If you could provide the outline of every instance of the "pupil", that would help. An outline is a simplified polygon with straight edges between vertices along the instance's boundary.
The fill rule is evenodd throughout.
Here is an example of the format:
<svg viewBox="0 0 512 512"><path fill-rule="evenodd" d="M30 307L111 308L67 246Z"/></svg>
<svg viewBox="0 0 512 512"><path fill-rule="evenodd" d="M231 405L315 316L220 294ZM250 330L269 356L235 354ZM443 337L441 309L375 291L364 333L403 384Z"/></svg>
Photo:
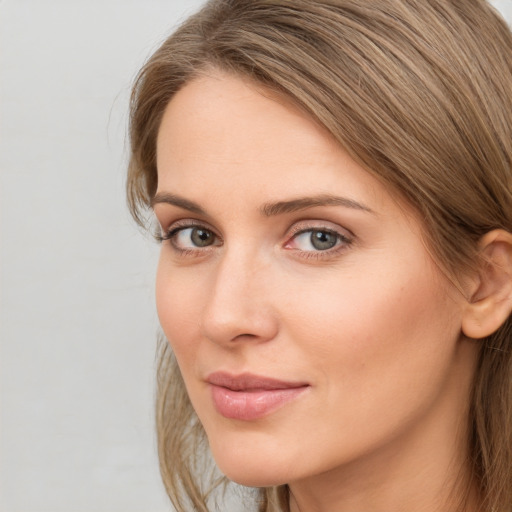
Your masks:
<svg viewBox="0 0 512 512"><path fill-rule="evenodd" d="M337 237L335 234L324 231L313 231L311 235L311 243L315 249L320 250L326 250L331 248L335 246L337 241Z"/></svg>
<svg viewBox="0 0 512 512"><path fill-rule="evenodd" d="M191 237L194 245L201 247L207 246L213 244L213 238L212 233L206 230L195 228L192 233Z"/></svg>

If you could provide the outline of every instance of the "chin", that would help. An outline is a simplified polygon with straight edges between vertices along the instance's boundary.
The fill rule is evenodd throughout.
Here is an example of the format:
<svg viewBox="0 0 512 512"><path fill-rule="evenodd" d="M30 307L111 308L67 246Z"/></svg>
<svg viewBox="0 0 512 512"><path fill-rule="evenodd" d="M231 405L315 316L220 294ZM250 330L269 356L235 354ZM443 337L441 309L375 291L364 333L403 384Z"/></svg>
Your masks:
<svg viewBox="0 0 512 512"><path fill-rule="evenodd" d="M252 467L233 467L229 464L228 467L219 465L219 468L224 475L230 480L238 484L248 487L256 487L260 488L265 487L272 487L285 484L290 480L283 476L279 477L278 475L269 474L268 467L265 466L256 468Z"/></svg>
<svg viewBox="0 0 512 512"><path fill-rule="evenodd" d="M269 487L281 485L288 483L294 477L283 465L284 457L278 457L279 451L263 450L254 449L254 444L251 450L250 442L247 442L245 446L241 447L232 446L228 449L221 447L211 446L210 448L214 459L221 472L230 480L244 486L251 487Z"/></svg>

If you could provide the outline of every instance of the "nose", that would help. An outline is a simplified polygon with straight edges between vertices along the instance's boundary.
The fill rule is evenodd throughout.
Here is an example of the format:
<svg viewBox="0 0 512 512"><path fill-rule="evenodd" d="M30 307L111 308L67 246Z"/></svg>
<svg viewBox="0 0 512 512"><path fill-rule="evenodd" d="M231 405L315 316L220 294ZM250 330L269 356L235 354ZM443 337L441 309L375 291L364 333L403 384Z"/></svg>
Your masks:
<svg viewBox="0 0 512 512"><path fill-rule="evenodd" d="M271 289L273 285L269 266L250 255L244 255L242 251L234 251L230 254L226 253L217 263L209 287L203 312L201 323L202 332L205 337L218 344L222 344L230 347L239 346L236 342L247 341L259 343L269 341L275 337L278 331L278 321L271 303Z"/></svg>

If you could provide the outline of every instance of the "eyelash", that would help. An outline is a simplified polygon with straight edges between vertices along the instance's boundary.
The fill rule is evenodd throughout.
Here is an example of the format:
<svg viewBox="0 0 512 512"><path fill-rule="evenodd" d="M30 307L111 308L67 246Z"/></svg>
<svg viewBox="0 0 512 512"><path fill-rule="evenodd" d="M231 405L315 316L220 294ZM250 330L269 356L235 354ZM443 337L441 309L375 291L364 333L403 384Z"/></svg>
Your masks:
<svg viewBox="0 0 512 512"><path fill-rule="evenodd" d="M177 235L181 232L187 229L191 229L195 228L204 230L212 233L214 237L222 242L222 238L216 234L214 230L202 224L184 221L175 223L172 228L163 234L156 234L155 237L158 242L162 243L168 241L173 249L175 251L181 256L187 257L201 256L210 251L212 248L218 245L207 246L203 248L199 248L194 249L188 248L180 248L175 242Z"/></svg>
<svg viewBox="0 0 512 512"><path fill-rule="evenodd" d="M345 235L331 228L324 226L316 225L304 227L305 226L300 224L287 235L285 247L301 235L312 232L319 232L333 235L337 238L336 245L331 248L323 250L312 250L288 249L296 252L299 257L306 259L327 259L333 257L346 250L353 242L353 238ZM183 248L178 246L175 241L178 234L187 229L191 229L195 228L204 230L212 233L216 240L222 243L223 239L211 228L203 224L185 221L175 223L172 228L165 233L155 235L156 240L161 243L168 241L172 247L180 256L187 257L197 257L204 256L220 244L213 244L209 246L193 248Z"/></svg>

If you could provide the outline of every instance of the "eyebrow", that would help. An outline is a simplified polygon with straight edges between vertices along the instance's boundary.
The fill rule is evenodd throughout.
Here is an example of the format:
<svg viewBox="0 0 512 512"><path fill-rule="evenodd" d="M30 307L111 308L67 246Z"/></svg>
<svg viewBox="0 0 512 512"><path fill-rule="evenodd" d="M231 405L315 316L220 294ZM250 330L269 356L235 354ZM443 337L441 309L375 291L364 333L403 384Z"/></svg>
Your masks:
<svg viewBox="0 0 512 512"><path fill-rule="evenodd" d="M281 201L272 203L268 203L262 206L261 210L264 215L269 217L286 213L290 213L310 208L321 206L342 206L348 208L374 213L371 209L363 204L351 199L332 195L325 194L308 197L302 197L286 201Z"/></svg>
<svg viewBox="0 0 512 512"><path fill-rule="evenodd" d="M150 207L153 208L157 204L163 203L173 205L196 214L207 215L206 211L197 204L197 203L176 195L168 193L158 193L151 201Z"/></svg>
<svg viewBox="0 0 512 512"><path fill-rule="evenodd" d="M285 201L272 202L264 204L260 209L264 216L269 217L295 212L315 207L326 206L341 206L370 213L374 213L370 208L363 204L348 198L325 194L321 195L306 197L302 197ZM196 203L177 195L168 193L157 193L150 203L152 208L157 204L163 203L173 205L196 214L203 215L208 215L206 211Z"/></svg>

